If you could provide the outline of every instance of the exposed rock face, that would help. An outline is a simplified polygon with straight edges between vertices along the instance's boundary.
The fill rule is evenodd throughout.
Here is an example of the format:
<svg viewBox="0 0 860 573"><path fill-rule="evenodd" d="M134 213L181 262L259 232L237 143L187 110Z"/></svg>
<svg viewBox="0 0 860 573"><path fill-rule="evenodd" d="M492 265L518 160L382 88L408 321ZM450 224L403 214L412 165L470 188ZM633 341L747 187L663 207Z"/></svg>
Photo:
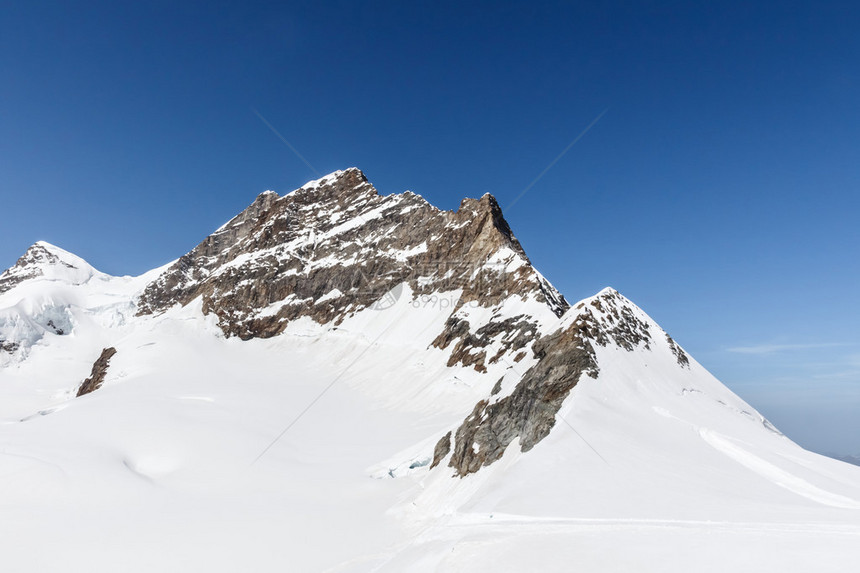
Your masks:
<svg viewBox="0 0 860 573"><path fill-rule="evenodd" d="M0 339L0 351L9 353L13 353L19 349L20 345L18 342L8 341Z"/></svg>
<svg viewBox="0 0 860 573"><path fill-rule="evenodd" d="M535 341L539 333L537 322L528 320L525 314L501 320L493 320L480 327L472 334L469 322L453 315L446 323L446 327L432 343L437 348L446 349L453 341L457 341L448 362L448 367L459 363L465 366L472 366L480 372L486 372L487 353L484 349L489 346L494 338L501 336L500 348L489 359L488 364L494 364L505 354L514 353Z"/></svg>
<svg viewBox="0 0 860 573"><path fill-rule="evenodd" d="M574 310L578 313L578 321L582 326L586 337L592 339L601 346L605 346L611 341L623 349L631 351L641 343L646 349L650 349L651 334L649 325L635 315L631 307L624 303L624 299L618 292L611 289L606 289L588 303L581 302L577 304Z"/></svg>
<svg viewBox="0 0 860 573"><path fill-rule="evenodd" d="M432 469L440 463L448 454L451 448L451 437L452 433L450 431L435 445L433 459L430 469Z"/></svg>
<svg viewBox="0 0 860 573"><path fill-rule="evenodd" d="M99 357L93 365L90 377L84 380L80 386L76 395L78 397L91 393L101 387L106 376L110 363L110 359L116 354L117 350L112 347L104 349Z"/></svg>
<svg viewBox="0 0 860 573"><path fill-rule="evenodd" d="M465 198L456 212L438 210L414 193L380 196L358 169L348 169L310 183L282 198L270 191L259 196L252 205L181 258L147 288L138 302L139 314L160 313L175 304L185 305L202 296L203 312L215 314L224 333L245 339L278 335L293 320L306 315L320 323L338 323L352 313L385 301L384 295L402 284L408 284L415 297L443 292L462 291L452 312L468 303L491 307L510 297L535 298L560 316L569 306L560 294L532 268L521 246L512 233L495 199L489 193L478 200ZM455 346L456 361L482 368L487 356L467 358L464 348L480 348L492 329L512 328L518 333L507 345L516 350L537 337L537 332L525 320L488 327ZM437 344L442 348L470 332L452 323L453 330Z"/></svg>
<svg viewBox="0 0 860 573"><path fill-rule="evenodd" d="M683 367L689 368L690 365L688 356L677 344L672 337L666 334L666 338L672 352L675 356L677 360L679 365Z"/></svg>
<svg viewBox="0 0 860 573"><path fill-rule="evenodd" d="M606 346L612 343L629 352L640 347L650 349L651 337L648 324L638 317L631 306L615 290L607 289L587 303L580 303L569 312L577 313L565 322L569 325L540 338L531 348L538 362L526 372L510 394L498 397L495 388L490 398L478 402L471 413L456 430L452 454L448 465L461 477L477 471L482 467L497 461L514 439L518 438L522 452L528 451L548 435L555 424L555 418L563 402L584 374L596 378L599 370L593 345ZM440 443L451 439L447 435Z"/></svg>
<svg viewBox="0 0 860 573"><path fill-rule="evenodd" d="M481 400L456 431L453 452L449 464L461 477L499 460L507 447L515 438L519 438L522 451L527 451L548 435L555 423L555 416L564 400L583 374L596 376L598 370L592 347L581 326L576 325L539 339L532 351L540 361L526 372L511 394L495 401Z"/></svg>
<svg viewBox="0 0 860 573"><path fill-rule="evenodd" d="M65 334L65 329L56 325L53 319L47 321L46 326L48 328L56 334L61 335Z"/></svg>

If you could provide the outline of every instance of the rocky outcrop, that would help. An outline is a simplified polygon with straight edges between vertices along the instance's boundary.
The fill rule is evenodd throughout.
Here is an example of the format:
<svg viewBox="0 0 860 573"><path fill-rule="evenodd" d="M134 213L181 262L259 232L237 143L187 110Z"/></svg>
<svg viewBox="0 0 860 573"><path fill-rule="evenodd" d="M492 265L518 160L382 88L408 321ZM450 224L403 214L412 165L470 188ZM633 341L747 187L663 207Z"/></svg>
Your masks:
<svg viewBox="0 0 860 573"><path fill-rule="evenodd" d="M310 183L282 198L270 191L259 196L252 205L180 259L146 288L138 303L139 314L161 313L176 304L185 305L200 296L204 314L214 314L225 334L246 339L278 335L292 321L305 315L322 324L337 324L357 311L392 302L400 285L407 284L416 300L439 293L460 292L449 313L469 303L491 308L512 297L533 298L559 316L568 308L566 301L532 267L492 196L464 200L457 211L440 211L412 192L381 197L359 169L348 169ZM491 356L480 355L488 340L506 328L511 335L505 342L506 351L519 349L536 339L537 330L524 319L491 325L473 325L480 330L470 334L454 324L447 338L438 340L439 348L454 344L455 363L474 365L479 371L498 357L498 351ZM469 336L468 340L455 340L457 335Z"/></svg>
<svg viewBox="0 0 860 573"><path fill-rule="evenodd" d="M464 319L454 316L448 319L444 329L431 344L437 348L445 349L456 340L448 362L448 366L459 364L466 366L473 366L478 372L487 372L486 364L495 364L505 354L517 355L517 351L533 343L539 335L538 324L524 315L519 315L514 317L492 320L476 329L474 333L471 332L469 322ZM486 349L495 339L499 340L498 350L487 360ZM520 361L515 355L513 361Z"/></svg>
<svg viewBox="0 0 860 573"><path fill-rule="evenodd" d="M50 329L53 333L61 336L65 334L65 329L55 324L54 319L49 319L46 324L46 328Z"/></svg>
<svg viewBox="0 0 860 573"><path fill-rule="evenodd" d="M451 448L451 439L452 433L449 431L436 445L434 449L434 453L432 462L429 469L432 469L440 463L448 454Z"/></svg>
<svg viewBox="0 0 860 573"><path fill-rule="evenodd" d="M650 349L651 336L649 325L643 320L635 315L631 305L626 304L624 299L615 289L606 289L587 302L580 302L573 308L578 314L578 322L583 325L585 336L600 345L605 346L611 342L626 350L631 351L641 344L645 349Z"/></svg>
<svg viewBox="0 0 860 573"><path fill-rule="evenodd" d="M14 353L20 348L20 344L16 342L0 339L0 352Z"/></svg>
<svg viewBox="0 0 860 573"><path fill-rule="evenodd" d="M98 359L94 363L92 368L90 377L84 380L78 389L76 398L90 393L100 388L104 382L110 363L111 358L116 354L117 350L112 347L104 348Z"/></svg>
<svg viewBox="0 0 860 573"><path fill-rule="evenodd" d="M689 358L682 348L676 343L673 338L666 333L666 339L669 345L671 351L675 357L679 365L686 368L689 368L690 364Z"/></svg>
<svg viewBox="0 0 860 573"><path fill-rule="evenodd" d="M526 371L511 393L500 397L501 385L497 383L488 399L479 401L455 432L449 465L461 478L499 460L506 449L515 439L519 439L521 451L527 452L547 436L555 425L557 413L572 390L585 374L596 379L599 370L594 347L613 344L629 352L637 348L650 349L651 337L649 324L637 315L636 309L614 290L606 289L590 300L577 305L570 311L576 314L565 320L566 326L537 340L531 348L537 363Z"/></svg>
<svg viewBox="0 0 860 573"><path fill-rule="evenodd" d="M474 408L472 412L456 430L453 451L449 464L459 476L464 476L498 460L512 441L517 437L522 451L527 451L548 435L555 423L555 416L567 396L583 374L596 376L598 371L593 349L580 324L541 338L532 349L539 362L526 372L511 394L496 400L481 400Z"/></svg>

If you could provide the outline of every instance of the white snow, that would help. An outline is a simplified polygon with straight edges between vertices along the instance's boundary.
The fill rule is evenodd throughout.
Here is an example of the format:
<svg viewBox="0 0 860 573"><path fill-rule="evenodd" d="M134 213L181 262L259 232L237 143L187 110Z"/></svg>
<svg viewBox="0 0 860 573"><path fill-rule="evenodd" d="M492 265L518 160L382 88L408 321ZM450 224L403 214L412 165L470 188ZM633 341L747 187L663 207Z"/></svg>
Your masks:
<svg viewBox="0 0 860 573"><path fill-rule="evenodd" d="M28 354L0 366L0 545L4 571L394 571L846 571L860 559L860 468L811 454L771 429L756 412L691 359L689 368L680 368L659 327L637 308L634 313L652 326L652 350L598 347L599 378L583 378L563 405L551 435L525 454L515 439L498 462L460 480L445 464L429 470L435 444L449 429L456 428L501 377L506 394L533 362L489 365L489 373L446 365L448 353L431 346L454 307L416 304L409 287L385 310L363 309L336 326L316 324L306 317L291 323L281 337L245 342L224 337L212 316L203 317L200 300L157 316L135 317L134 299L159 270L140 277L110 277L92 269L89 277L51 275L29 280L0 296L0 333L29 341ZM560 320L536 300L511 299L493 310L466 304L457 314L479 325L493 316L533 315L545 333L570 322L571 312ZM104 347L117 347L103 388L81 398L72 397ZM71 331L60 336L45 330L46 319L61 320ZM455 293L435 293L439 300L458 300Z"/></svg>
<svg viewBox="0 0 860 573"><path fill-rule="evenodd" d="M329 291L317 299L316 302L317 303L323 302L339 298L344 294L338 289L336 288Z"/></svg>

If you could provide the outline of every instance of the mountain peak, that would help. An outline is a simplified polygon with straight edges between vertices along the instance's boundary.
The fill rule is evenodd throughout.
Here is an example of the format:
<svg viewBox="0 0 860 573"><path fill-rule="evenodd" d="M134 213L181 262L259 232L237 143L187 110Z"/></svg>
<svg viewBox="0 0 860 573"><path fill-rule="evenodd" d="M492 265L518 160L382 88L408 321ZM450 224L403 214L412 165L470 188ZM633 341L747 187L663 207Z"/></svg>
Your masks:
<svg viewBox="0 0 860 573"><path fill-rule="evenodd" d="M141 313L161 312L179 301L183 305L202 295L204 312L217 314L225 333L245 337L272 336L284 330L290 321L305 315L322 324L341 321L364 308L372 307L392 290L408 283L414 296L444 292L458 292L458 305L473 303L490 307L512 296L533 301L558 316L568 307L563 298L534 270L492 195L464 200L456 212L438 210L413 192L381 196L360 170L351 167L310 182L283 197L263 193L248 208L174 264L142 294L139 307Z"/></svg>
<svg viewBox="0 0 860 573"><path fill-rule="evenodd" d="M484 210L497 211L501 212L501 209L495 197L491 193L487 192L484 195L477 199L468 197L462 199L458 209L458 211L463 210L469 210L473 211Z"/></svg>
<svg viewBox="0 0 860 573"><path fill-rule="evenodd" d="M477 213L481 213L487 215L492 223L494 229L498 231L505 240L524 258L528 260L525 253L517 239L515 237L508 223L504 217L502 210L495 197L489 193L485 193L479 200L467 199L461 203L461 208L474 209Z"/></svg>
<svg viewBox="0 0 860 573"><path fill-rule="evenodd" d="M56 265L70 269L87 270L95 270L84 259L68 251L46 241L40 240L31 245L18 262L30 265Z"/></svg>
<svg viewBox="0 0 860 573"><path fill-rule="evenodd" d="M343 198L372 191L375 195L375 190L363 172L357 168L351 167L344 170L338 170L315 180L309 181L290 194L305 195L310 194L317 197L326 198L339 195Z"/></svg>
<svg viewBox="0 0 860 573"><path fill-rule="evenodd" d="M45 241L38 241L27 249L14 266L0 274L0 294L7 292L19 284L30 279L41 278L64 281L70 284L80 284L87 281L98 272L83 259L63 249Z"/></svg>
<svg viewBox="0 0 860 573"><path fill-rule="evenodd" d="M39 240L29 247L25 253L25 257L31 256L36 259L49 260L49 262L57 262L53 259L61 259L65 257L71 258L76 256L61 248L46 241Z"/></svg>

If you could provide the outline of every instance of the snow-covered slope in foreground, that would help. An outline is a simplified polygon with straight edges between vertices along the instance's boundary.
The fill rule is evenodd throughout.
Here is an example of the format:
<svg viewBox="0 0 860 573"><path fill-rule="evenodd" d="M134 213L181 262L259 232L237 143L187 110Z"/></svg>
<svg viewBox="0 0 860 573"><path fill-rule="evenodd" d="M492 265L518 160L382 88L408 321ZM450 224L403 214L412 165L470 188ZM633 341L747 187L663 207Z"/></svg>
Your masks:
<svg viewBox="0 0 860 573"><path fill-rule="evenodd" d="M794 444L694 361L639 308L610 288L570 307L530 265L490 197L464 204L457 213L438 212L414 195L379 196L353 171L339 172L283 197L268 193L179 261L136 278L103 275L72 254L38 242L0 281L0 542L3 571L846 571L860 560L860 468L807 452ZM362 192L335 206L318 190L345 183ZM370 254L377 274L365 289L367 269L348 280L341 278ZM456 265L427 259L434 252L457 253ZM413 216L433 219L432 232L422 237ZM100 378L95 390L77 398L83 380ZM106 368L93 368L106 348L115 349ZM445 247L452 235L462 244Z"/></svg>

